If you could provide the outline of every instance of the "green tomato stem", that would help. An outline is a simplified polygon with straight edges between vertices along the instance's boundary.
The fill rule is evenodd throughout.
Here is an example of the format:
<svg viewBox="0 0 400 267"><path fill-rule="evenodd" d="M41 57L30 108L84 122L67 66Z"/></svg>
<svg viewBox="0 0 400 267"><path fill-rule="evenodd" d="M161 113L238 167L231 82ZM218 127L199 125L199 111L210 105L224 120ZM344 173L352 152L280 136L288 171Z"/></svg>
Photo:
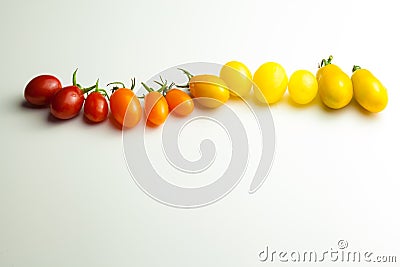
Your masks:
<svg viewBox="0 0 400 267"><path fill-rule="evenodd" d="M191 87L189 86L190 80L195 76L188 71L181 68L178 68L178 70L180 70L187 76L188 80L188 82L184 85L176 85L177 88L187 88Z"/></svg>
<svg viewBox="0 0 400 267"><path fill-rule="evenodd" d="M322 60L320 64L318 67L321 68L330 64L331 64L332 60L333 60L333 56L331 55L327 58L329 59L322 59Z"/></svg>
<svg viewBox="0 0 400 267"><path fill-rule="evenodd" d="M145 91L152 92L155 90L145 84L144 82L141 82L142 86L147 90Z"/></svg>
<svg viewBox="0 0 400 267"><path fill-rule="evenodd" d="M87 93L96 88L96 85L93 85L93 86L86 88L81 88L81 89L84 94Z"/></svg>
<svg viewBox="0 0 400 267"><path fill-rule="evenodd" d="M174 82L170 82L172 83L168 85L168 81L167 80L163 81L165 80L160 76L160 81L155 81L153 82L160 86L160 88L156 91L159 92L164 96L166 95L168 91L172 89L173 86L175 86L175 84Z"/></svg>
<svg viewBox="0 0 400 267"><path fill-rule="evenodd" d="M102 93L103 97L104 95L109 101L110 99L108 95L108 94L105 89L103 89L99 88L98 91L98 92Z"/></svg>
<svg viewBox="0 0 400 267"><path fill-rule="evenodd" d="M72 81L73 85L76 86L77 86L76 75L78 70L78 69L77 67L73 74ZM81 85L78 86L79 88L80 86Z"/></svg>
<svg viewBox="0 0 400 267"><path fill-rule="evenodd" d="M331 54L327 60L327 65L331 64L332 59L333 61L333 57Z"/></svg>
<svg viewBox="0 0 400 267"><path fill-rule="evenodd" d="M77 79L76 78L78 69L77 67L73 74L72 80L73 86L77 86L82 92L83 94L87 93L96 88L96 86L98 83L98 80L96 84L96 85L94 85L87 88L85 88L80 84L77 83Z"/></svg>
<svg viewBox="0 0 400 267"><path fill-rule="evenodd" d="M162 94L163 96L165 93L165 91L168 87L166 83L164 84L156 91Z"/></svg>
<svg viewBox="0 0 400 267"><path fill-rule="evenodd" d="M361 67L357 65L354 65L352 69L352 72L356 72L354 71L361 69Z"/></svg>
<svg viewBox="0 0 400 267"><path fill-rule="evenodd" d="M131 87L132 92L136 84L135 78L132 79L131 77L131 83L132 81Z"/></svg>
<svg viewBox="0 0 400 267"><path fill-rule="evenodd" d="M119 82L113 82L109 83L105 86L114 85L112 89L111 90L111 94L112 94L121 87L116 86L118 85L123 86L120 88L126 88L124 84L125 83Z"/></svg>
<svg viewBox="0 0 400 267"><path fill-rule="evenodd" d="M112 83L108 83L107 86L112 85L120 85L123 87L121 88L126 88L124 84L125 83L119 82L110 82Z"/></svg>
<svg viewBox="0 0 400 267"><path fill-rule="evenodd" d="M99 85L99 78L98 78L95 85L95 91L98 92L99 90L98 83Z"/></svg>
<svg viewBox="0 0 400 267"><path fill-rule="evenodd" d="M98 92L104 96L109 100L110 100L110 99L108 95L108 94L105 89L99 88L99 79L97 79L95 86L95 92Z"/></svg>
<svg viewBox="0 0 400 267"><path fill-rule="evenodd" d="M190 81L191 77L192 79L194 75L192 74L188 71L184 69L180 68L177 69L180 70L187 76Z"/></svg>

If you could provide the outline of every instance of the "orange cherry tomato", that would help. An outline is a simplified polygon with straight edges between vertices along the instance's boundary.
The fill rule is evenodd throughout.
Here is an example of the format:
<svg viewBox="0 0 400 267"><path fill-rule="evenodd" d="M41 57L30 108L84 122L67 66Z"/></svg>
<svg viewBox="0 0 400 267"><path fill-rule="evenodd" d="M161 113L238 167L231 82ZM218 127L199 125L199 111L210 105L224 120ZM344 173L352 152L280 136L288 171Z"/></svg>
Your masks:
<svg viewBox="0 0 400 267"><path fill-rule="evenodd" d="M166 98L159 92L155 91L151 91L145 96L144 101L144 108L146 116L147 121L151 123L153 125L158 126L162 124L166 119L168 115L169 111L168 104Z"/></svg>
<svg viewBox="0 0 400 267"><path fill-rule="evenodd" d="M110 100L110 109L113 116L116 121L121 125L125 127L130 128L134 127L141 120L142 114L142 108L139 100L132 90L127 88L119 88L111 95Z"/></svg>
<svg viewBox="0 0 400 267"><path fill-rule="evenodd" d="M179 116L186 116L193 112L194 108L194 104L193 100L188 94L181 90L177 89L172 89L167 92L165 97L169 107L170 112Z"/></svg>

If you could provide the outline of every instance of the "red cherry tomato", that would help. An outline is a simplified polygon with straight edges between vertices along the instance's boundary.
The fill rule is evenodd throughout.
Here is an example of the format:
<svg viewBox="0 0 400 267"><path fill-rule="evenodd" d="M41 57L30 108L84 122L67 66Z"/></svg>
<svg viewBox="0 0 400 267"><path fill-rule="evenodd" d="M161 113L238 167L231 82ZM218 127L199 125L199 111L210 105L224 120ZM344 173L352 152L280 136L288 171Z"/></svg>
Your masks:
<svg viewBox="0 0 400 267"><path fill-rule="evenodd" d="M41 75L32 79L25 87L24 96L28 103L38 106L44 106L49 104L54 94L62 88L61 82L55 77L51 75Z"/></svg>
<svg viewBox="0 0 400 267"><path fill-rule="evenodd" d="M193 111L194 107L194 103L192 98L186 93L185 92L178 89L172 89L167 92L165 97L169 107L170 112L179 116L186 116L190 114Z"/></svg>
<svg viewBox="0 0 400 267"><path fill-rule="evenodd" d="M108 104L106 98L99 92L93 92L89 94L89 95L86 99L84 105L84 114L86 118L90 121L95 122L101 122L105 120L107 118L108 114Z"/></svg>
<svg viewBox="0 0 400 267"><path fill-rule="evenodd" d="M155 91L151 91L145 96L144 101L145 101L144 106L146 117L148 122L149 121L152 125L156 126L161 125L166 120L169 111L168 104L164 96L159 92Z"/></svg>
<svg viewBox="0 0 400 267"><path fill-rule="evenodd" d="M73 85L69 86L63 88L55 93L50 104L50 111L53 116L59 119L69 119L77 116L82 108L84 101L84 96L82 90L77 86Z"/></svg>

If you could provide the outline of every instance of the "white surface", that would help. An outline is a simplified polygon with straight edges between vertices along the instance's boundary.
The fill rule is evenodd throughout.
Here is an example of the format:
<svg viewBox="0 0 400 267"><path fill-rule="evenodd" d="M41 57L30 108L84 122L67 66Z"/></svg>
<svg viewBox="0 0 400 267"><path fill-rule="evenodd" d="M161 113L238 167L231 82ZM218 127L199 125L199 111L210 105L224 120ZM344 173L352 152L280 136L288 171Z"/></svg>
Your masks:
<svg viewBox="0 0 400 267"><path fill-rule="evenodd" d="M345 239L353 250L369 250L382 255L396 255L399 261L400 218L398 212L400 178L398 166L400 98L398 72L398 41L396 26L400 24L396 2L358 1L158 1L2 1L0 10L1 58L0 68L1 78L0 116L1 120L0 229L0 266L263 266L256 257L266 244L278 250L328 250L335 247L338 240ZM79 66L78 79L84 84L90 84L99 77L103 84L115 80L128 81L133 76L142 81L168 67L187 62L206 61L222 63L234 59L245 62L253 72L265 61L277 61L285 67L289 75L298 68L316 71L317 62L331 54L335 55L334 61L348 73L354 63L371 70L389 89L389 105L385 111L375 116L366 115L353 104L340 111L328 112L317 103L304 108L293 107L286 98L272 107L276 127L277 143L275 161L267 181L255 195L247 195L250 175L229 195L218 203L201 209L183 210L163 206L140 191L129 175L123 158L121 133L108 122L95 126L87 125L81 117L62 123L55 123L49 119L47 109L29 109L23 106L23 88L30 79L40 73L51 73L59 76L66 85L74 69ZM341 264L326 262L320 266L337 266Z"/></svg>

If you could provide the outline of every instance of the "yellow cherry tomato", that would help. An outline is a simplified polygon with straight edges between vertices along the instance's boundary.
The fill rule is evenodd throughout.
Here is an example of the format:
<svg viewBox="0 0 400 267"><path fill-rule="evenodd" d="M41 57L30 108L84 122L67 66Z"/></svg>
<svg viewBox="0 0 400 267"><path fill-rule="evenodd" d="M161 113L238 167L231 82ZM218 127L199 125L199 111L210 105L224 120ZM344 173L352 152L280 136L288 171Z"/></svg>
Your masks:
<svg viewBox="0 0 400 267"><path fill-rule="evenodd" d="M344 107L349 104L353 96L353 89L351 80L346 73L345 73L337 66L330 63L332 56L324 63L327 65L321 64L322 65L317 74L318 78L318 88L320 97L322 102L328 107L334 109L339 109Z"/></svg>
<svg viewBox="0 0 400 267"><path fill-rule="evenodd" d="M354 94L356 101L364 108L369 111L374 113L382 111L386 106L388 102L388 96L386 88L382 84L371 72L365 69L362 69L358 66L353 66L353 73L351 79L353 84Z"/></svg>
<svg viewBox="0 0 400 267"><path fill-rule="evenodd" d="M272 104L280 100L284 94L287 88L288 80L286 73L284 69L280 64L273 62L267 62L262 65L258 68L254 74L253 80L258 88L254 88L254 93L256 97L260 102Z"/></svg>
<svg viewBox="0 0 400 267"><path fill-rule="evenodd" d="M293 101L299 104L305 104L310 103L314 99L318 92L318 84L316 79L314 75L310 71L304 70L296 70L291 76L289 80L288 87L289 95Z"/></svg>
<svg viewBox="0 0 400 267"><path fill-rule="evenodd" d="M250 71L247 66L240 62L236 61L230 61L223 66L220 71L220 77L227 85L232 96L246 97L249 94L252 87L252 75Z"/></svg>
<svg viewBox="0 0 400 267"><path fill-rule="evenodd" d="M325 72L331 72L338 71L342 71L337 65L333 64L331 64L333 57L331 56L330 55L328 59L323 59L319 66L319 68L316 74L316 77L317 81L323 76Z"/></svg>
<svg viewBox="0 0 400 267"><path fill-rule="evenodd" d="M210 108L215 108L220 106L228 100L230 95L229 90L225 82L217 76L213 75L203 74L205 75L198 75L191 77L189 83L189 87L191 95L195 98L199 98L197 101L203 106Z"/></svg>

